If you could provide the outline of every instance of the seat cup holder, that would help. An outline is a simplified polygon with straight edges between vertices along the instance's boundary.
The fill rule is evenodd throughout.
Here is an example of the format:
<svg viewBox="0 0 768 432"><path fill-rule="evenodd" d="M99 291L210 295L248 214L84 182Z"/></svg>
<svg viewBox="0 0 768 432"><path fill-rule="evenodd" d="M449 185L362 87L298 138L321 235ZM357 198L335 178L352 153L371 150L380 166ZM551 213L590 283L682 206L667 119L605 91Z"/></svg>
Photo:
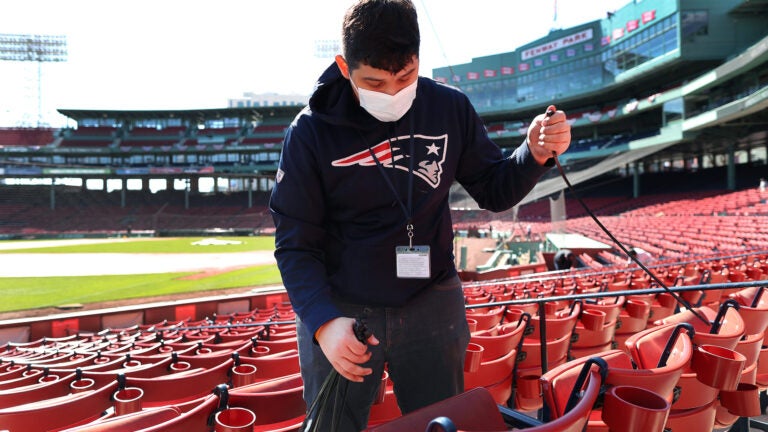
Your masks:
<svg viewBox="0 0 768 432"><path fill-rule="evenodd" d="M551 318L555 317L557 313L558 309L558 304L554 302L549 301L544 304L544 308L546 317Z"/></svg>
<svg viewBox="0 0 768 432"><path fill-rule="evenodd" d="M729 413L741 417L754 417L762 414L760 403L759 389L757 385L749 383L738 383L736 390L730 391L721 391L719 395L721 405L728 410Z"/></svg>
<svg viewBox="0 0 768 432"><path fill-rule="evenodd" d="M517 390L520 396L521 397L527 399L533 399L541 397L542 390L540 381L541 377L538 375L524 375L517 378Z"/></svg>
<svg viewBox="0 0 768 432"><path fill-rule="evenodd" d="M593 331L601 331L605 323L606 313L600 310L592 310L584 309L581 314L581 322L584 326L586 330Z"/></svg>
<svg viewBox="0 0 768 432"><path fill-rule="evenodd" d="M631 386L613 386L606 392L602 412L602 419L612 432L662 432L670 412L671 404L658 394L643 388Z"/></svg>
<svg viewBox="0 0 768 432"><path fill-rule="evenodd" d="M470 333L477 331L477 327L478 323L476 319L472 318L466 318L467 322Z"/></svg>
<svg viewBox="0 0 768 432"><path fill-rule="evenodd" d="M659 293L656 298L659 303L663 308L668 309L673 308L677 305L677 301L671 294L667 293Z"/></svg>
<svg viewBox="0 0 768 432"><path fill-rule="evenodd" d="M38 380L39 383L47 383L56 381L60 380L58 375L48 374L50 375L45 375Z"/></svg>
<svg viewBox="0 0 768 432"><path fill-rule="evenodd" d="M171 363L170 368L172 372L179 372L186 371L190 369L191 369L191 365L189 362L183 361L176 361L178 362Z"/></svg>
<svg viewBox="0 0 768 432"><path fill-rule="evenodd" d="M254 357L258 357L269 354L270 352L270 348L265 346L259 345L257 345L250 350L251 355Z"/></svg>
<svg viewBox="0 0 768 432"><path fill-rule="evenodd" d="M464 367L464 371L470 373L477 372L482 362L482 357L484 349L483 346L476 343L470 342L467 347L465 357Z"/></svg>
<svg viewBox="0 0 768 432"><path fill-rule="evenodd" d="M638 319L641 318L647 318L650 312L651 305L645 301L633 299L629 299L625 304L625 309L630 317Z"/></svg>
<svg viewBox="0 0 768 432"><path fill-rule="evenodd" d="M256 366L249 364L241 364L232 367L232 384L234 388L240 387L246 385L254 383L256 380L256 373L257 369Z"/></svg>
<svg viewBox="0 0 768 432"><path fill-rule="evenodd" d="M214 425L214 432L253 432L256 419L256 415L249 409L238 407L232 407L221 410L215 414Z"/></svg>
<svg viewBox="0 0 768 432"><path fill-rule="evenodd" d="M94 380L90 378L84 378L75 380L70 383L70 389L72 393L79 393L93 388L95 384Z"/></svg>
<svg viewBox="0 0 768 432"><path fill-rule="evenodd" d="M113 399L114 399L114 404L115 414L118 416L141 411L142 407L142 403L141 400L144 393L142 389L137 387L127 387L115 392Z"/></svg>
<svg viewBox="0 0 768 432"><path fill-rule="evenodd" d="M713 345L700 345L694 351L691 363L692 370L696 372L696 376L698 380L706 385L724 391L735 391L740 380L742 372L745 366L746 357L742 354L730 349Z"/></svg>

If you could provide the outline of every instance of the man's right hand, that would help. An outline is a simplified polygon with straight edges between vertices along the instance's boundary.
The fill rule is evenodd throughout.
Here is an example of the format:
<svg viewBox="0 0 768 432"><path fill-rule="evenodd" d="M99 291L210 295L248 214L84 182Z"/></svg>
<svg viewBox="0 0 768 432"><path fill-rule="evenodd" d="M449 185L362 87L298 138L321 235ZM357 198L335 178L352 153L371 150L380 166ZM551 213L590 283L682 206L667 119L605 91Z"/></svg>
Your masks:
<svg viewBox="0 0 768 432"><path fill-rule="evenodd" d="M370 359L371 354L367 349L367 345L359 341L354 334L353 327L355 320L351 318L339 317L325 323L315 332L315 338L332 367L342 376L353 382L363 382L363 377L372 374L372 369L360 366ZM378 345L380 341L372 334L366 342L371 345Z"/></svg>

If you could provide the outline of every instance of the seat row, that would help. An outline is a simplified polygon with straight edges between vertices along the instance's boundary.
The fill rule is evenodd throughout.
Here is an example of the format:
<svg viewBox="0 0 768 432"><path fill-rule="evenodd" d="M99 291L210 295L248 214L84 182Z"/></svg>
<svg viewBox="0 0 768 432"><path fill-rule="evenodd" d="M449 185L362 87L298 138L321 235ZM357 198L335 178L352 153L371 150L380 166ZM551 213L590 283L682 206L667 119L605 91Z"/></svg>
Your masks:
<svg viewBox="0 0 768 432"><path fill-rule="evenodd" d="M464 371L465 386L508 410L501 414L504 422L526 428L563 427L564 418L587 423L588 430L608 430L613 419L607 419L605 410L592 409L569 415L585 396L566 396L575 388L579 395L591 393L593 375L599 379L602 397L607 398L606 389L616 388L612 397L618 400L641 396L647 401L663 399L664 425L669 428L695 424L700 431L729 426L742 417L752 415L759 396L768 386L768 348L762 347L768 320L768 295L761 286L741 287L762 280L765 255L728 260L720 256L710 261L671 264L654 269L655 275L678 291L663 291L638 269L599 272L581 271L565 276L543 276L465 284L464 290L471 333ZM253 430L297 430L303 420L304 408L293 312L287 303L268 308L221 315L199 321L159 322L0 346L0 430L16 431L37 430L210 430L215 422L253 421ZM391 383L383 376L384 396L371 410L370 428L381 428L403 421ZM760 269L737 283L730 280L731 271L747 264ZM542 410L542 419L525 414ZM456 421L463 414L449 411Z"/></svg>

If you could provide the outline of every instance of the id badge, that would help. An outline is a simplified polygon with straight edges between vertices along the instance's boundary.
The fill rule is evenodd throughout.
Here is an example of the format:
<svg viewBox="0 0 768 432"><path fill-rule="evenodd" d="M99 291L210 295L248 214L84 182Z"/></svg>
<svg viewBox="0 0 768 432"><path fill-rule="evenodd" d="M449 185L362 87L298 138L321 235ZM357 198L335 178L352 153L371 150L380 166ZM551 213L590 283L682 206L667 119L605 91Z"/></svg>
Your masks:
<svg viewBox="0 0 768 432"><path fill-rule="evenodd" d="M430 278L430 246L396 246L396 272L398 278L409 278L426 279Z"/></svg>

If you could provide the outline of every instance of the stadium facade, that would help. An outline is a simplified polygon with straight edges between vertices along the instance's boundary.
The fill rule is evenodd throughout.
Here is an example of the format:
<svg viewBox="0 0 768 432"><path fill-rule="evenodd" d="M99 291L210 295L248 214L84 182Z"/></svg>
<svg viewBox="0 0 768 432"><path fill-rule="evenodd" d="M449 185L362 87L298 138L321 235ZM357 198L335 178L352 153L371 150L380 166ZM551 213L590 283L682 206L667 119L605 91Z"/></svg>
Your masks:
<svg viewBox="0 0 768 432"><path fill-rule="evenodd" d="M736 165L766 160L768 62L766 21L768 8L765 2L684 0L678 1L634 1L601 19L571 28L555 30L545 37L526 44L511 52L476 58L470 63L435 69L434 79L456 85L470 97L498 145L511 150L522 141L529 120L552 102L567 112L573 128L573 145L561 161L568 161L577 183L619 169L636 175L669 169L688 170L727 166L726 188L731 189L756 184L757 179L750 175L737 185ZM557 191L563 182L544 183L528 199L535 199ZM634 182L634 197L640 193L640 184Z"/></svg>

